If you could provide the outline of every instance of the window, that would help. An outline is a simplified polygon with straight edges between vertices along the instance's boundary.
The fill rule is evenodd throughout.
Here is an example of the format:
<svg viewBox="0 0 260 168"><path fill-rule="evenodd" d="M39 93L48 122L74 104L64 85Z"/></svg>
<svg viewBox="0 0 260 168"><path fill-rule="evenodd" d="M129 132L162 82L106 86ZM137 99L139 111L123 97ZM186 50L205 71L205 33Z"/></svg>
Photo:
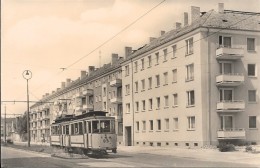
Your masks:
<svg viewBox="0 0 260 168"><path fill-rule="evenodd" d="M135 60L134 67L135 72L138 72L138 62L136 61Z"/></svg>
<svg viewBox="0 0 260 168"><path fill-rule="evenodd" d="M227 115L223 115L219 117L221 117L221 129L224 130L229 130L233 128L233 116Z"/></svg>
<svg viewBox="0 0 260 168"><path fill-rule="evenodd" d="M220 93L219 98L220 102L225 101L232 101L233 99L233 90L231 89L226 88L224 89L225 88L220 88L219 93Z"/></svg>
<svg viewBox="0 0 260 168"><path fill-rule="evenodd" d="M233 66L232 62L221 62L219 63L220 67L220 74L232 74L233 72Z"/></svg>
<svg viewBox="0 0 260 168"><path fill-rule="evenodd" d="M175 70L172 70L173 79L173 83L176 83L177 81L177 69L173 69Z"/></svg>
<svg viewBox="0 0 260 168"><path fill-rule="evenodd" d="M150 131L154 130L153 129L153 120L151 120L149 121L150 125Z"/></svg>
<svg viewBox="0 0 260 168"><path fill-rule="evenodd" d="M168 85L168 72L166 72L162 75L164 75L164 85Z"/></svg>
<svg viewBox="0 0 260 168"><path fill-rule="evenodd" d="M219 45L220 47L231 48L231 37L227 37L219 36Z"/></svg>
<svg viewBox="0 0 260 168"><path fill-rule="evenodd" d="M195 99L194 90L190 91L188 91L187 94L188 101L187 99L188 102L188 104L187 102L188 106L193 106L195 103Z"/></svg>
<svg viewBox="0 0 260 168"><path fill-rule="evenodd" d="M191 39L186 40L186 55L194 54L193 53L193 38L189 38Z"/></svg>
<svg viewBox="0 0 260 168"><path fill-rule="evenodd" d="M160 109L160 97L158 97L156 98L157 102L157 109Z"/></svg>
<svg viewBox="0 0 260 168"><path fill-rule="evenodd" d="M129 65L125 66L125 76L128 76L129 74Z"/></svg>
<svg viewBox="0 0 260 168"><path fill-rule="evenodd" d="M106 95L106 87L104 87L103 90L103 97L107 96Z"/></svg>
<svg viewBox="0 0 260 168"><path fill-rule="evenodd" d="M177 107L178 105L178 94L176 93L174 94L173 95L173 107Z"/></svg>
<svg viewBox="0 0 260 168"><path fill-rule="evenodd" d="M161 119L157 120L157 130L161 130L161 120L159 120Z"/></svg>
<svg viewBox="0 0 260 168"><path fill-rule="evenodd" d="M186 66L186 81L189 81L194 80L194 64L190 64Z"/></svg>
<svg viewBox="0 0 260 168"><path fill-rule="evenodd" d="M164 61L167 61L167 49L165 49L163 50L164 56Z"/></svg>
<svg viewBox="0 0 260 168"><path fill-rule="evenodd" d="M137 94L138 90L138 81L136 81L135 84L135 91Z"/></svg>
<svg viewBox="0 0 260 168"><path fill-rule="evenodd" d="M126 95L129 95L130 93L130 84L126 85L125 84L126 91Z"/></svg>
<svg viewBox="0 0 260 168"><path fill-rule="evenodd" d="M149 85L148 89L151 89L152 87L152 77L149 77L148 79Z"/></svg>
<svg viewBox="0 0 260 168"><path fill-rule="evenodd" d="M106 109L106 102L103 102L103 106L104 104L103 109L107 110Z"/></svg>
<svg viewBox="0 0 260 168"><path fill-rule="evenodd" d="M145 89L145 80L143 80L145 79L141 80L142 87L142 91L146 90Z"/></svg>
<svg viewBox="0 0 260 168"><path fill-rule="evenodd" d="M249 116L249 128L257 128L256 121L256 116Z"/></svg>
<svg viewBox="0 0 260 168"><path fill-rule="evenodd" d="M160 64L159 63L159 52L157 52L156 54L155 52L156 60L156 65Z"/></svg>
<svg viewBox="0 0 260 168"><path fill-rule="evenodd" d="M256 76L256 65L254 64L248 64L248 76L254 76L252 77Z"/></svg>
<svg viewBox="0 0 260 168"><path fill-rule="evenodd" d="M152 65L152 60L151 56L148 56L148 67L151 67Z"/></svg>
<svg viewBox="0 0 260 168"><path fill-rule="evenodd" d="M188 117L188 130L194 130L195 128L195 116L190 116L192 117Z"/></svg>
<svg viewBox="0 0 260 168"><path fill-rule="evenodd" d="M165 119L165 130L169 130L169 119Z"/></svg>
<svg viewBox="0 0 260 168"><path fill-rule="evenodd" d="M173 128L174 130L178 130L178 118L173 118Z"/></svg>
<svg viewBox="0 0 260 168"><path fill-rule="evenodd" d="M159 87L160 85L160 75L156 75L156 87Z"/></svg>
<svg viewBox="0 0 260 168"><path fill-rule="evenodd" d="M145 109L146 104L145 106L145 100L142 100L142 111L145 111L146 107Z"/></svg>
<svg viewBox="0 0 260 168"><path fill-rule="evenodd" d="M146 121L142 121L143 127L143 131L147 130L146 129Z"/></svg>
<svg viewBox="0 0 260 168"><path fill-rule="evenodd" d="M144 59L141 59L141 70L144 70Z"/></svg>
<svg viewBox="0 0 260 168"><path fill-rule="evenodd" d="M127 103L126 106L126 113L130 113L130 103Z"/></svg>
<svg viewBox="0 0 260 168"><path fill-rule="evenodd" d="M173 53L172 58L176 58L177 56L176 55L177 49L177 45L173 45L172 47Z"/></svg>
<svg viewBox="0 0 260 168"><path fill-rule="evenodd" d="M152 98L150 99L149 100L149 110L152 110L153 106Z"/></svg>
<svg viewBox="0 0 260 168"><path fill-rule="evenodd" d="M136 131L139 131L139 121L137 121L136 124Z"/></svg>
<svg viewBox="0 0 260 168"><path fill-rule="evenodd" d="M168 107L169 105L169 96L167 95L168 96L164 96L165 102L165 107Z"/></svg>
<svg viewBox="0 0 260 168"><path fill-rule="evenodd" d="M251 102L256 102L256 90L248 90L248 101Z"/></svg>
<svg viewBox="0 0 260 168"><path fill-rule="evenodd" d="M139 102L137 102L139 101L135 102L136 112L140 111L139 110Z"/></svg>
<svg viewBox="0 0 260 168"><path fill-rule="evenodd" d="M253 38L247 38L247 50L250 51L255 51L255 39Z"/></svg>

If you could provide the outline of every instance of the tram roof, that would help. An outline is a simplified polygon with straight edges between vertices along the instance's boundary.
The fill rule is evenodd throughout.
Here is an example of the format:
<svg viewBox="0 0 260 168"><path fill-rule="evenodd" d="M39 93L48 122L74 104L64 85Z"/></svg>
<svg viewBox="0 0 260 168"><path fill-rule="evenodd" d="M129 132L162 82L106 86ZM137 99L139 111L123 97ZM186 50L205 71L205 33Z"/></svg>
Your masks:
<svg viewBox="0 0 260 168"><path fill-rule="evenodd" d="M107 115L105 114L109 112L101 111L90 111L92 112L88 112L81 115L76 116L74 115L64 115L57 118L56 118L54 123L59 123L69 121L71 121L84 118L98 116L105 116Z"/></svg>

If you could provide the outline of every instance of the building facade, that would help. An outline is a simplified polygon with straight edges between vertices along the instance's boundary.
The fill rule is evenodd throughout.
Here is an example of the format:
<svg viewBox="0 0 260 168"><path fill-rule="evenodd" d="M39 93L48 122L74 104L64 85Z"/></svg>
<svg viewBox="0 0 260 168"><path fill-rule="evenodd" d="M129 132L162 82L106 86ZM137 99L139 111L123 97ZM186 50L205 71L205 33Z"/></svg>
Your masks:
<svg viewBox="0 0 260 168"><path fill-rule="evenodd" d="M183 26L176 22L176 29L168 32L162 31L160 38L151 38L151 42L140 49L126 54L126 59L122 64L123 97L124 113L124 144L129 146L134 145L165 146L191 146L216 145L222 140L246 141L260 143L260 116L258 109L260 108L258 91L260 86L258 77L259 71L259 44L260 36L259 13L224 10L224 4L220 3L218 12L213 10L206 12L200 12L200 7L191 7L190 20L187 12L184 13Z"/></svg>
<svg viewBox="0 0 260 168"><path fill-rule="evenodd" d="M88 74L86 74L86 71L81 71L81 77L74 81L68 79L64 82L61 83L61 88L58 88L50 94L46 93L41 100L37 103L30 107L30 128L31 140L37 142L45 141L49 142L50 132L50 124L53 123L56 118L65 115L80 115L92 111L108 111L107 116L114 116L116 120L116 125L115 126L118 137L118 143L121 144L122 142L122 130L123 126L122 121L122 91L121 68L120 63L123 59L116 54L112 54L112 62L103 66L98 69L93 66L89 66L88 70Z"/></svg>

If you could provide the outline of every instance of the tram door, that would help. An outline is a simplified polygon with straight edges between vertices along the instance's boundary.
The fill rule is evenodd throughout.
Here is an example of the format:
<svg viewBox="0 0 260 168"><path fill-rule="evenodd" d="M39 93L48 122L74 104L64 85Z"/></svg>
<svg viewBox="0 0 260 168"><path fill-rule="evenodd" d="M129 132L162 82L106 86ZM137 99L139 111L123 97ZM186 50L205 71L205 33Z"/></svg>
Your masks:
<svg viewBox="0 0 260 168"><path fill-rule="evenodd" d="M92 146L92 130L91 132L92 128L92 124L91 121L87 121L86 124L87 129L86 130L87 134L85 140L86 138L86 144L87 148L91 148Z"/></svg>
<svg viewBox="0 0 260 168"><path fill-rule="evenodd" d="M69 129L69 125L66 125L65 128L65 135L62 136L64 136L63 140L64 146L70 146L70 140Z"/></svg>
<svg viewBox="0 0 260 168"><path fill-rule="evenodd" d="M60 133L60 142L61 146L65 146L64 143L65 127L64 125L62 126L61 126L60 130L61 128Z"/></svg>

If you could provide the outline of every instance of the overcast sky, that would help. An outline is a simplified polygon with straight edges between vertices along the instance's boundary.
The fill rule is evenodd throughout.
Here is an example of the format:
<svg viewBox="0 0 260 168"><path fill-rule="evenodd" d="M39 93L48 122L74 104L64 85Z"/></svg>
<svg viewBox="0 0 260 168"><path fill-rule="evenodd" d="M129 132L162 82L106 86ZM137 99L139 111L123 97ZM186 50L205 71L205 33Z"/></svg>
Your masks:
<svg viewBox="0 0 260 168"><path fill-rule="evenodd" d="M92 51L158 4L164 0L2 0L1 5L2 9L1 26L1 100L22 100L26 101L26 81L22 76L22 72L27 69L32 71L33 75L31 80L29 80L30 100L37 101L41 99L43 94L52 92L52 90L56 90L66 78L77 79L80 75L80 70L87 70L89 65L94 65L99 68L99 61L102 64L111 62L111 53L117 53L121 56L124 56L124 46L130 46L136 49L142 46L148 42L149 37L159 37L161 29L167 31L173 29L174 22L183 22L182 19L183 12L190 12L190 6L199 6L201 11L208 11L212 9L217 11L218 3L222 1L225 5L225 9L258 12L260 11L260 0L167 0L139 20L134 24L101 47L93 52ZM27 108L27 103L5 103L6 105L8 114L16 114L25 112ZM71 66L69 65L83 57L85 58ZM2 115L4 111L2 103L1 108ZM60 68L70 67L64 71ZM101 60L98 59L101 54Z"/></svg>

